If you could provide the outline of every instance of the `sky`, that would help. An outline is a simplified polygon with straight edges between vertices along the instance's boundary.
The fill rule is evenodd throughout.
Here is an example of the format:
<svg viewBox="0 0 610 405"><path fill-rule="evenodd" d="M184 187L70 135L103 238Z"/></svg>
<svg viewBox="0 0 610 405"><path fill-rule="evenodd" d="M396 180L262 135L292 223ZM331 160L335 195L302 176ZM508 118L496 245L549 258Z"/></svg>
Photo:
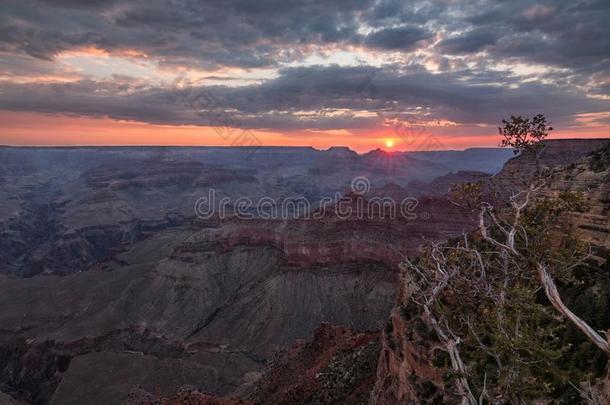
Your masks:
<svg viewBox="0 0 610 405"><path fill-rule="evenodd" d="M0 7L0 144L17 145L217 145L240 146L273 145L326 147L341 145L360 151L380 148L399 150L457 149L499 145L498 124L512 114L530 116L543 113L554 126L553 138L610 137L610 0L499 1L479 0L196 0L2 0Z"/></svg>

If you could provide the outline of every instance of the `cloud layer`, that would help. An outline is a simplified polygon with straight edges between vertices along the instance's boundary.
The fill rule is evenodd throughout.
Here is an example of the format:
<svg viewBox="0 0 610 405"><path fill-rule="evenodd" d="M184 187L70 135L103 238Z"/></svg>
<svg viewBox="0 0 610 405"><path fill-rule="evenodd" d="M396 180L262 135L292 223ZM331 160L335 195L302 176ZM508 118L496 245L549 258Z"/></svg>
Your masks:
<svg viewBox="0 0 610 405"><path fill-rule="evenodd" d="M5 111L38 112L119 119L171 125L208 125L220 114L230 114L235 126L281 131L379 128L395 120L414 121L428 125L491 126L510 113L545 113L555 124L577 129L582 115L606 117L610 104L610 3L604 0L538 2L521 0L508 2L478 0L470 2L439 0L405 2L401 0L257 0L139 0L126 2L117 0L5 0L0 7L0 109ZM201 94L214 102L201 103ZM599 125L608 125L600 118Z"/></svg>

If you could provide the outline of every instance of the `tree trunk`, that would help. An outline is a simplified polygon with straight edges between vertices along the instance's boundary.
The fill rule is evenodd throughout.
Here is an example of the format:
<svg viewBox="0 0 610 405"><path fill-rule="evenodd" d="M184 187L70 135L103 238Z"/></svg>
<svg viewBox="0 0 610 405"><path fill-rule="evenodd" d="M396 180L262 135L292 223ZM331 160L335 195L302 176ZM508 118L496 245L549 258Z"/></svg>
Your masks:
<svg viewBox="0 0 610 405"><path fill-rule="evenodd" d="M583 320L576 315L567 308L562 301L553 279L542 264L538 265L540 279L543 285L547 297L554 307L574 324L579 329L598 347L606 353L606 355L610 357L610 345L607 340L600 335L594 330Z"/></svg>

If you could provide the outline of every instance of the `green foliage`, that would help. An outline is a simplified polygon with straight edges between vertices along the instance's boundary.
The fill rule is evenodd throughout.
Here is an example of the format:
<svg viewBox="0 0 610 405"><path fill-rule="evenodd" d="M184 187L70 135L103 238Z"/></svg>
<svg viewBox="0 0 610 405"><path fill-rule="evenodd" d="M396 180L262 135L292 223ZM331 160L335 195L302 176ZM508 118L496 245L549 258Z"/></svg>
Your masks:
<svg viewBox="0 0 610 405"><path fill-rule="evenodd" d="M501 146L514 148L515 154L526 151L538 152L543 145L539 142L547 137L552 128L543 115L539 114L531 118L524 118L520 116L511 115L510 120L502 120L503 126L498 128L500 134L503 138L501 142Z"/></svg>
<svg viewBox="0 0 610 405"><path fill-rule="evenodd" d="M439 248L427 247L415 264L425 271L426 280L433 283L440 254L445 270L459 269L459 276L454 276L433 309L435 316L446 321L447 328L460 338L460 351L467 366L472 390L477 397L485 385L487 393L503 402L526 403L542 398L579 398L570 384L599 377L604 371L609 358L589 341L570 323L566 322L549 303L541 288L537 267L539 263L547 264L551 273L567 294L566 301L573 310L597 329L607 329L610 324L610 271L593 272L590 268L579 264L587 254L587 246L575 236L570 228L557 229L565 212L580 211L586 209L586 201L581 192L563 192L555 196L542 196L534 199L518 218L515 246L519 254L514 254L483 239L476 240L456 239ZM489 229L490 235L501 241L505 230L515 225L515 208L497 214L499 225ZM477 187L459 189L466 196L476 195Z"/></svg>
<svg viewBox="0 0 610 405"><path fill-rule="evenodd" d="M610 145L606 146L606 147L592 153L589 162L589 168L593 171L597 173L607 170L610 166Z"/></svg>
<svg viewBox="0 0 610 405"><path fill-rule="evenodd" d="M476 208L480 203L482 197L481 184L468 182L454 185L449 191L449 198L456 203L464 207L471 208Z"/></svg>
<svg viewBox="0 0 610 405"><path fill-rule="evenodd" d="M603 266L599 267L594 265L577 267L574 271L572 282L564 284L560 289L566 304L596 330L606 330L610 324L610 257L607 257ZM565 332L560 336L562 343L569 348L561 362L561 367L571 372L575 381L589 380L603 376L608 360L607 356L589 341L572 325L568 323Z"/></svg>
<svg viewBox="0 0 610 405"><path fill-rule="evenodd" d="M451 261L465 269L472 268L474 272L454 281L448 293L435 309L436 314L443 314L448 321L451 329L462 338L461 351L470 373L470 378L477 390L481 390L485 380L487 387L493 387L493 395L509 401L521 401L550 395L556 386L567 377L556 364L567 348L562 345L558 334L563 325L554 321L552 310L539 302L537 284L526 262L517 267L512 266L510 280L506 284L503 269L505 264L503 256L495 252L484 242L479 242L476 247L482 254L486 265L485 284L488 289L482 293L482 283L472 282L483 276L471 265L476 258L466 251L454 250L451 254ZM498 297L504 293L499 305Z"/></svg>

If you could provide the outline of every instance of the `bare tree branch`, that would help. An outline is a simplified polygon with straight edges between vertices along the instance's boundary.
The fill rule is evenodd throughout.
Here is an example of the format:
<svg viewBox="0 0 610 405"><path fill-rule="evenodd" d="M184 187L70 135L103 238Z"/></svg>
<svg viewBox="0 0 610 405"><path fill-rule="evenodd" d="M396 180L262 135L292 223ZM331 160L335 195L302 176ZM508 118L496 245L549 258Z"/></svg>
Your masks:
<svg viewBox="0 0 610 405"><path fill-rule="evenodd" d="M562 301L560 295L552 278L543 264L538 264L539 275L547 297L553 306L569 320L589 338L589 340L606 353L610 358L610 346L605 338L603 338L584 321L567 308Z"/></svg>

